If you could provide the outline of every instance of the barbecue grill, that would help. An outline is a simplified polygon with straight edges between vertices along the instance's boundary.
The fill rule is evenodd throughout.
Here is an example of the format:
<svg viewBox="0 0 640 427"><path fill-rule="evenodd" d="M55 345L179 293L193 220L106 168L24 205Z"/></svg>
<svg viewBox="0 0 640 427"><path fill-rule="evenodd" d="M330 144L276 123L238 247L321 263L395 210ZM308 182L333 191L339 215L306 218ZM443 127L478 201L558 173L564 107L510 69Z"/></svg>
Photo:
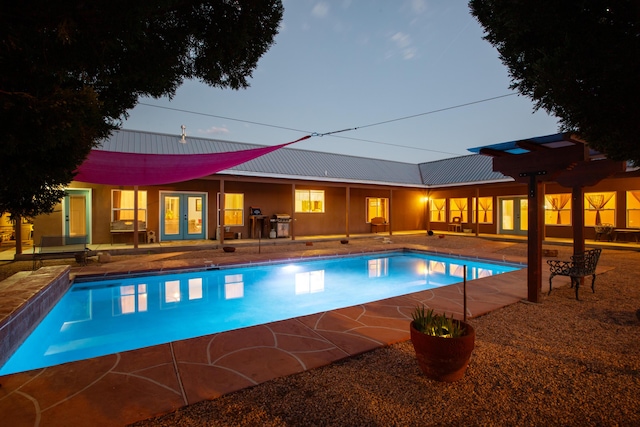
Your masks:
<svg viewBox="0 0 640 427"><path fill-rule="evenodd" d="M273 228L276 232L276 238L285 238L290 236L290 225L291 219L290 215L286 214L273 214L271 221Z"/></svg>

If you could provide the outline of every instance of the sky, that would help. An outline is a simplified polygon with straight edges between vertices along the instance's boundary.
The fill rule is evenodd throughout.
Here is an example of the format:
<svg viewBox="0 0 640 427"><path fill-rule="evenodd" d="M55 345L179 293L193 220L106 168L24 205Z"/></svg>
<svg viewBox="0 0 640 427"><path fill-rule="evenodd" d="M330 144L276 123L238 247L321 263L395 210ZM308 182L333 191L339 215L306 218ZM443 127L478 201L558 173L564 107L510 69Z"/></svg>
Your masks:
<svg viewBox="0 0 640 427"><path fill-rule="evenodd" d="M250 88L239 90L212 88L196 81L185 81L172 99L141 98L121 128L180 135L182 124L190 136L266 145L286 143L310 134L322 134L349 129L353 130L313 137L289 147L411 163L421 163L470 154L468 148L558 133L558 120L542 110L535 112L533 101L509 89L511 80L494 47L482 39L484 30L471 14L466 0L284 0L284 16L275 42L260 60L249 81Z"/></svg>

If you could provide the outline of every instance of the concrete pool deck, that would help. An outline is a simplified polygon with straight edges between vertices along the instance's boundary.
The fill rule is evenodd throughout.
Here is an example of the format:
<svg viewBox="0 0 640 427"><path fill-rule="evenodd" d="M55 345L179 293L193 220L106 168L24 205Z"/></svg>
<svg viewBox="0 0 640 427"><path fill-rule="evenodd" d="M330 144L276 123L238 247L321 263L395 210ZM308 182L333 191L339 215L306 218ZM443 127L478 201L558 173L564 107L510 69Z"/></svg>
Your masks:
<svg viewBox="0 0 640 427"><path fill-rule="evenodd" d="M418 303L462 317L462 283L328 312L212 335L0 377L0 412L6 425L19 426L45 425L50 426L106 426L123 425L172 411L180 407L216 397L279 377L326 365L341 359L393 343L409 339L408 326L411 311ZM259 254L239 248L234 254L208 253L141 255L104 264L93 263L86 267L73 267L72 274L86 276L203 267L208 265L242 263L400 248L434 250L430 245L403 242L382 245L380 241L361 242L360 246L335 242L316 244L311 248L299 245ZM473 318L525 299L527 272L522 270L467 282L467 316ZM471 239L459 249L438 249L440 253L521 263L526 261L523 256L502 255L497 252L506 243ZM559 276L554 282L554 288L569 284ZM548 280L548 270L543 268L543 291Z"/></svg>

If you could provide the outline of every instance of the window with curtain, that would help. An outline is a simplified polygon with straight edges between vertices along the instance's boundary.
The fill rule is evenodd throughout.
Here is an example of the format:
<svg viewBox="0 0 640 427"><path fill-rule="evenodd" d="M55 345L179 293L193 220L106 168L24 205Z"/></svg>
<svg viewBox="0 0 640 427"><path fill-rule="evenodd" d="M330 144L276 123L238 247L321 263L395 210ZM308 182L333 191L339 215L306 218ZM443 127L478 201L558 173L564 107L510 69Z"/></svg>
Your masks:
<svg viewBox="0 0 640 427"><path fill-rule="evenodd" d="M567 193L568 194L549 194L545 195L545 203L544 207L545 211L545 224L552 225L571 225L571 194Z"/></svg>
<svg viewBox="0 0 640 427"><path fill-rule="evenodd" d="M430 222L445 222L446 220L445 210L446 204L446 199L431 199L430 208L429 207L430 213Z"/></svg>
<svg viewBox="0 0 640 427"><path fill-rule="evenodd" d="M224 226L244 226L244 194L240 193L225 193L224 214Z"/></svg>
<svg viewBox="0 0 640 427"><path fill-rule="evenodd" d="M378 198L366 197L366 222L371 222L371 218L381 217L388 221L388 198Z"/></svg>
<svg viewBox="0 0 640 427"><path fill-rule="evenodd" d="M585 226L592 226L604 224L610 224L615 225L615 207L616 203L615 196L615 192L598 192L596 193L585 193L584 197L585 213Z"/></svg>
<svg viewBox="0 0 640 427"><path fill-rule="evenodd" d="M325 202L324 204L325 195L323 190L299 190L295 189L295 211L305 213L323 213L325 209Z"/></svg>
<svg viewBox="0 0 640 427"><path fill-rule="evenodd" d="M493 223L493 197L479 197L477 202L479 215L477 222L483 224L489 224ZM472 222L475 223L476 221L476 199L475 196L472 200L473 205L472 208L473 215Z"/></svg>
<svg viewBox="0 0 640 427"><path fill-rule="evenodd" d="M632 228L640 228L640 190L633 191L627 191L626 194L627 223L627 227Z"/></svg>
<svg viewBox="0 0 640 427"><path fill-rule="evenodd" d="M134 220L134 196L135 192L132 190L126 190L112 189L112 200L111 221L130 220ZM138 221L147 221L147 191L138 191Z"/></svg>
<svg viewBox="0 0 640 427"><path fill-rule="evenodd" d="M468 198L449 198L450 204L449 210L450 212L450 216L449 221L453 221L453 217L460 217L462 223L468 222L468 206L467 208Z"/></svg>

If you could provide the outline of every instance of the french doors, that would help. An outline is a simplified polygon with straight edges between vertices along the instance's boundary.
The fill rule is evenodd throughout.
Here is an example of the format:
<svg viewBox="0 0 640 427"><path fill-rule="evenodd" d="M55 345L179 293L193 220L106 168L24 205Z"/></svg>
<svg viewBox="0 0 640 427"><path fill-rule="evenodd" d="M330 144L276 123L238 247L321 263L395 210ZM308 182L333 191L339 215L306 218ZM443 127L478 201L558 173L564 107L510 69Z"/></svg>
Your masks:
<svg viewBox="0 0 640 427"><path fill-rule="evenodd" d="M528 199L525 197L500 198L500 214L499 233L502 234L523 235L527 235L528 231Z"/></svg>
<svg viewBox="0 0 640 427"><path fill-rule="evenodd" d="M161 193L161 204L160 237L162 241L181 240L194 240L205 239L206 233L206 193Z"/></svg>

